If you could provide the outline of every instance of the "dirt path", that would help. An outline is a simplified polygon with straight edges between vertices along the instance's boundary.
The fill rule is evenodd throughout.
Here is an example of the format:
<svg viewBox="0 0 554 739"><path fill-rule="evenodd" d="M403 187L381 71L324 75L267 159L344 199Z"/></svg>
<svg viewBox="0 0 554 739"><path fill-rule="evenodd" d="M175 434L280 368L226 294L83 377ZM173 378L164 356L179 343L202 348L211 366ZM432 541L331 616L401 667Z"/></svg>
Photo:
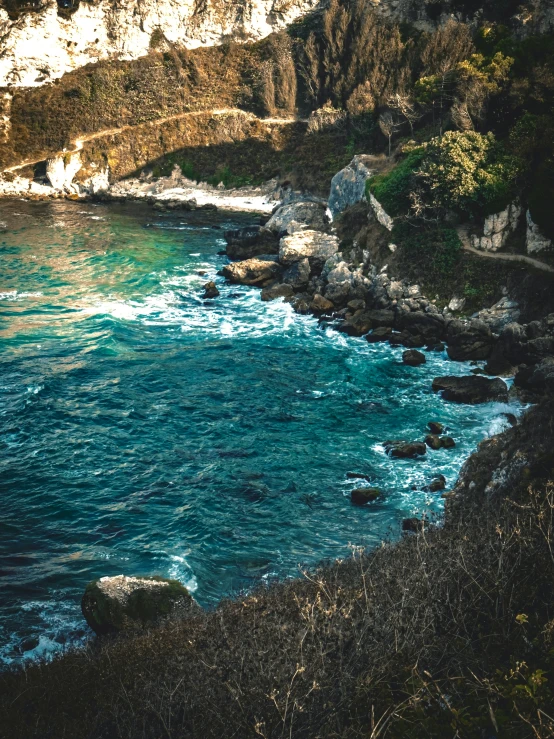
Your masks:
<svg viewBox="0 0 554 739"><path fill-rule="evenodd" d="M59 155L75 153L82 150L85 143L101 138L120 134L127 131L148 126L155 127L173 121L193 117L199 117L203 115L222 116L232 114L238 114L250 119L273 125L284 125L296 122L307 122L307 119L295 118L258 118L254 114L240 109L228 108L194 111L175 114L164 118L133 125L131 124L116 128L106 129L79 137L72 142L70 148L65 149L61 152L54 153L47 157L43 156L37 159L28 160L4 169L4 173L13 172L42 162L47 158L51 158Z"/></svg>
<svg viewBox="0 0 554 739"><path fill-rule="evenodd" d="M534 258L524 255L482 251L476 249L471 245L468 234L467 229L463 227L458 227L457 231L463 246L464 250L479 257L503 261L513 261L522 262L530 265L537 269L554 274L554 268Z"/></svg>

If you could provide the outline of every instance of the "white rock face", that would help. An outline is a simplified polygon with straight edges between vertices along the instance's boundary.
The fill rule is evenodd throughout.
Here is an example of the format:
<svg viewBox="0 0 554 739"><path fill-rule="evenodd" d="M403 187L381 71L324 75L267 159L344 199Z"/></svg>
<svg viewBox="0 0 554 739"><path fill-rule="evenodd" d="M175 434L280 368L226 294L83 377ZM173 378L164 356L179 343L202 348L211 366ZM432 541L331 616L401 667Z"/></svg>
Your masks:
<svg viewBox="0 0 554 739"><path fill-rule="evenodd" d="M315 258L325 261L338 252L338 237L315 231L304 231L295 234L283 237L280 242L279 261L283 264L288 265L306 258Z"/></svg>
<svg viewBox="0 0 554 739"><path fill-rule="evenodd" d="M533 221L530 212L527 210L526 218L527 224L526 249L528 254L533 254L542 252L552 250L554 246L551 240L544 236L537 225Z"/></svg>
<svg viewBox="0 0 554 739"><path fill-rule="evenodd" d="M278 208L266 225L265 228L271 231L278 235L288 235L305 230L317 230L324 231L328 229L329 224L326 212L325 206L318 202L306 201L299 201L286 204Z"/></svg>
<svg viewBox="0 0 554 739"><path fill-rule="evenodd" d="M360 155L355 157L349 165L335 175L332 180L328 206L333 218L334 218L348 208L365 199L365 188L367 180L372 174L369 164L370 157Z"/></svg>
<svg viewBox="0 0 554 739"><path fill-rule="evenodd" d="M473 235L471 239L474 248L484 251L497 251L504 246L508 238L516 229L519 223L522 213L521 207L516 201L507 207L504 211L489 216L485 219L483 231L483 236Z"/></svg>
<svg viewBox="0 0 554 739"><path fill-rule="evenodd" d="M105 59L133 60L148 53L153 33L163 40L192 48L219 44L227 36L239 33L242 39L260 39L288 25L302 15L320 5L321 0L206 0L118 0L117 4L109 0L99 0L95 3L81 2L77 11L68 18L59 17L57 0L46 0L38 12L22 14L17 20L11 20L4 9L0 7L0 87L19 86L37 86L57 78L68 72L90 63Z"/></svg>
<svg viewBox="0 0 554 739"><path fill-rule="evenodd" d="M8 92L0 94L0 143L6 143L9 139L11 128L11 111L12 95Z"/></svg>
<svg viewBox="0 0 554 739"><path fill-rule="evenodd" d="M387 214L383 207L370 192L370 204L377 220L379 223L390 231L392 231L394 223L392 217Z"/></svg>
<svg viewBox="0 0 554 739"><path fill-rule="evenodd" d="M69 189L73 182L75 176L82 166L80 155L76 152L69 155L59 155L47 160L46 167L46 174L51 186L57 190Z"/></svg>

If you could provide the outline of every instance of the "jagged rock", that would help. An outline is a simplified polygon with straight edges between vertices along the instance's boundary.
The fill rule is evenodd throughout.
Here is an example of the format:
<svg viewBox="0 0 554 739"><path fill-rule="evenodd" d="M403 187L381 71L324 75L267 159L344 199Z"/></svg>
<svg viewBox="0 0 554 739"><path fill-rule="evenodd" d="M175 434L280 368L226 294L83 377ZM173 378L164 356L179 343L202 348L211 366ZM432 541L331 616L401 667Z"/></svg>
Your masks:
<svg viewBox="0 0 554 739"><path fill-rule="evenodd" d="M482 321L476 320L468 321L470 322L454 320L449 323L447 331L447 351L450 358L456 361L479 360L487 359L492 351L494 340L491 330L487 324Z"/></svg>
<svg viewBox="0 0 554 739"><path fill-rule="evenodd" d="M378 222L388 230L391 231L393 230L394 222L391 216L388 215L381 204L377 200L370 192L370 204L372 208L374 214Z"/></svg>
<svg viewBox="0 0 554 739"><path fill-rule="evenodd" d="M526 216L527 225L526 248L528 254L535 254L550 251L554 248L553 242L543 234L538 226L534 222L528 209Z"/></svg>
<svg viewBox="0 0 554 739"><path fill-rule="evenodd" d="M306 258L313 259L324 262L338 252L338 237L311 230L310 230L283 237L280 242L279 260L283 265L288 265Z"/></svg>
<svg viewBox="0 0 554 739"><path fill-rule="evenodd" d="M280 206L266 224L264 228L279 237L295 234L304 231L326 232L329 227L329 220L326 213L326 206L318 202L308 201L297 201Z"/></svg>
<svg viewBox="0 0 554 739"><path fill-rule="evenodd" d="M501 212L487 216L484 223L483 236L473 235L471 239L473 247L485 251L497 251L505 245L509 237L517 228L521 217L522 211L521 207L516 201Z"/></svg>
<svg viewBox="0 0 554 739"><path fill-rule="evenodd" d="M393 330L389 327L380 327L375 329L365 336L366 340L370 343L376 343L386 341L390 339Z"/></svg>
<svg viewBox="0 0 554 739"><path fill-rule="evenodd" d="M448 309L453 312L458 312L462 310L467 302L465 298L453 297L450 301L448 305Z"/></svg>
<svg viewBox="0 0 554 739"><path fill-rule="evenodd" d="M409 366L415 367L426 363L426 358L424 354L414 349L412 349L404 352L402 356L403 363Z"/></svg>
<svg viewBox="0 0 554 739"><path fill-rule="evenodd" d="M378 489L374 488L360 488L352 491L351 494L351 500L354 505L364 505L368 503L376 500L380 497L381 493Z"/></svg>
<svg viewBox="0 0 554 739"><path fill-rule="evenodd" d="M216 285L212 280L204 285L205 292L203 298L206 299L213 299L219 297L220 293Z"/></svg>
<svg viewBox="0 0 554 739"><path fill-rule="evenodd" d="M470 376L448 376L436 378L433 382L432 388L436 392L442 391L442 397L453 402L471 404L476 404L494 401L506 402L508 398L508 387L500 378L491 379L476 375Z"/></svg>
<svg viewBox="0 0 554 739"><path fill-rule="evenodd" d="M280 278L282 272L282 268L275 257L268 255L264 255L259 257L233 263L224 266L222 271L224 276L231 282L240 284L264 287L266 283Z"/></svg>
<svg viewBox="0 0 554 739"><path fill-rule="evenodd" d="M320 294L316 293L313 298L310 304L310 309L315 313L319 313L323 314L332 312L334 308L332 301L328 300Z"/></svg>
<svg viewBox="0 0 554 739"><path fill-rule="evenodd" d="M431 342L439 341L444 336L445 330L445 321L442 315L417 311L408 313L403 315L400 322L399 327L410 334L421 338L425 344Z"/></svg>
<svg viewBox="0 0 554 739"><path fill-rule="evenodd" d="M444 430L444 426L442 423L436 422L429 422L428 424L428 428L429 428L432 434L434 434L438 435L442 434Z"/></svg>
<svg viewBox="0 0 554 739"><path fill-rule="evenodd" d="M353 316L339 325L337 330L348 335L358 337L362 336L368 332L373 326L371 319L368 312L361 310L356 312Z"/></svg>
<svg viewBox="0 0 554 739"><path fill-rule="evenodd" d="M264 254L277 254L279 249L279 242L276 236L265 228L258 226L252 226L234 230L226 231L224 235L227 242L226 252L230 259L243 260Z"/></svg>
<svg viewBox="0 0 554 739"><path fill-rule="evenodd" d="M59 155L47 160L46 167L46 175L53 188L59 190L63 190L68 188L72 185L73 179L82 166L81 158L79 151L68 155Z"/></svg>
<svg viewBox="0 0 554 739"><path fill-rule="evenodd" d="M521 314L521 311L517 302L509 299L508 297L504 297L490 308L481 310L476 316L479 320L487 324L493 333L500 333L507 325L518 321Z"/></svg>
<svg viewBox="0 0 554 739"><path fill-rule="evenodd" d="M347 306L347 307L355 312L362 310L365 310L366 306L365 301L361 299L356 299L349 302Z"/></svg>
<svg viewBox="0 0 554 739"><path fill-rule="evenodd" d="M292 263L284 273L282 278L283 282L290 285L296 291L302 290L306 288L308 284L310 276L310 265L309 260L306 258Z"/></svg>
<svg viewBox="0 0 554 739"><path fill-rule="evenodd" d="M280 298L290 298L294 295L294 291L291 285L278 283L274 285L269 286L262 289L261 296L262 301L268 302Z"/></svg>
<svg viewBox="0 0 554 739"><path fill-rule="evenodd" d="M388 455L394 458L399 458L416 459L426 454L427 450L426 444L422 442L416 442L394 441L390 440L383 443L383 445Z"/></svg>
<svg viewBox="0 0 554 739"><path fill-rule="evenodd" d="M311 297L308 293L301 293L294 296L294 298L290 301L296 313L303 315L310 313Z"/></svg>
<svg viewBox="0 0 554 739"><path fill-rule="evenodd" d="M390 310L378 310L374 310L368 311L368 315L374 327L377 328L385 327L389 328L393 328L395 324L395 313Z"/></svg>
<svg viewBox="0 0 554 739"><path fill-rule="evenodd" d="M354 205L365 198L365 188L367 180L372 174L369 165L372 158L368 156L358 155L351 161L349 165L335 175L332 180L328 206L331 213L334 218L349 207Z"/></svg>
<svg viewBox="0 0 554 739"><path fill-rule="evenodd" d="M515 377L514 383L516 387L529 391L536 394L554 394L554 357L549 357L532 367L522 366L518 371Z"/></svg>
<svg viewBox="0 0 554 739"><path fill-rule="evenodd" d="M549 315L541 321L534 321L526 325L514 323L509 324L503 329L493 350L486 369L492 373L500 374L505 372L510 373L510 369L521 364L533 365L554 354L554 328L551 324Z"/></svg>
<svg viewBox="0 0 554 739"><path fill-rule="evenodd" d="M97 634L102 635L133 629L139 629L151 626L164 618L192 614L198 610L197 604L184 586L177 581L162 578L128 577L122 575L115 577L105 577L88 584L82 599L82 612L88 624Z"/></svg>

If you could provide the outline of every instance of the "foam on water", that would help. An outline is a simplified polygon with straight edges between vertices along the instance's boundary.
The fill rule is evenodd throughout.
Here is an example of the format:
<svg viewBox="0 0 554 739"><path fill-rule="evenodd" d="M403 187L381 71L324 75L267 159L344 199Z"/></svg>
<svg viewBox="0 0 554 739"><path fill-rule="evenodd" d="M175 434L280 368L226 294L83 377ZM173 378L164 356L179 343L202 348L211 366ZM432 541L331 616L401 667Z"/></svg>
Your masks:
<svg viewBox="0 0 554 739"><path fill-rule="evenodd" d="M299 316L284 302L263 303L256 289L226 284L218 274L223 264L221 230L251 222L239 216L169 215L153 222L148 206L92 206L83 213L75 203L47 202L2 207L7 227L1 237L0 408L0 492L4 504L0 532L0 569L3 575L0 608L0 658L7 664L50 655L87 637L78 603L88 581L106 575L163 575L181 580L204 606L263 581L298 574L298 565L313 565L324 558L349 556L349 544L374 546L387 534L399 535L401 518L418 513L440 514L442 498L421 489L434 475L444 474L451 487L462 464L481 439L506 427L505 412L520 413L519 406L498 404L465 407L446 403L430 391L433 376L468 373L469 366L450 363L445 354L427 353L427 365L407 369L402 363L402 349L348 337L310 316ZM457 441L456 450L430 451L424 460L391 460L384 452L383 441L390 438L422 439L428 420L443 421ZM359 509L349 504L350 491L364 482L345 478L348 471L365 475L385 493L377 503ZM203 300L203 285L214 279L221 294L217 300Z"/></svg>

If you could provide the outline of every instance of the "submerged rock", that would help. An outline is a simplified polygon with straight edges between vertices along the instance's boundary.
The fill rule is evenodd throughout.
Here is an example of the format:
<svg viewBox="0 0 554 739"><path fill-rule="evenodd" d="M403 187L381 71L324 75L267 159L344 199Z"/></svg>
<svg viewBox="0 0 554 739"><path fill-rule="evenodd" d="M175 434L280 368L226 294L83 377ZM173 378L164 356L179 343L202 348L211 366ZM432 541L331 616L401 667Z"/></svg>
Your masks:
<svg viewBox="0 0 554 739"><path fill-rule="evenodd" d="M506 402L508 398L508 386L499 378L491 379L478 375L462 376L448 376L435 378L432 387L435 392L442 391L442 397L453 402L471 404L476 404L494 401Z"/></svg>
<svg viewBox="0 0 554 739"><path fill-rule="evenodd" d="M264 255L259 257L232 263L224 266L222 272L226 279L233 283L255 286L264 286L268 283L279 278L282 273L282 268L277 261L276 257L272 257L269 255Z"/></svg>
<svg viewBox="0 0 554 739"><path fill-rule="evenodd" d="M439 435L443 433L444 429L445 428L443 424L438 422L428 422L428 427L432 434L436 434Z"/></svg>
<svg viewBox="0 0 554 739"><path fill-rule="evenodd" d="M415 459L425 455L427 451L426 443L420 442L408 442L396 440L385 441L383 445L388 455L394 458L398 458Z"/></svg>
<svg viewBox="0 0 554 739"><path fill-rule="evenodd" d="M377 488L362 488L356 489L351 492L351 502L355 505L364 505L368 503L376 500L381 496L381 492Z"/></svg>
<svg viewBox="0 0 554 739"><path fill-rule="evenodd" d="M128 630L146 628L167 617L179 617L196 612L199 607L186 588L178 581L161 578L143 577L129 577L122 575L114 577L105 577L89 583L82 598L82 612L89 626L99 635L104 635Z"/></svg>
<svg viewBox="0 0 554 739"><path fill-rule="evenodd" d="M446 478L441 474L431 480L429 484L423 488L424 492L440 492L446 489Z"/></svg>

